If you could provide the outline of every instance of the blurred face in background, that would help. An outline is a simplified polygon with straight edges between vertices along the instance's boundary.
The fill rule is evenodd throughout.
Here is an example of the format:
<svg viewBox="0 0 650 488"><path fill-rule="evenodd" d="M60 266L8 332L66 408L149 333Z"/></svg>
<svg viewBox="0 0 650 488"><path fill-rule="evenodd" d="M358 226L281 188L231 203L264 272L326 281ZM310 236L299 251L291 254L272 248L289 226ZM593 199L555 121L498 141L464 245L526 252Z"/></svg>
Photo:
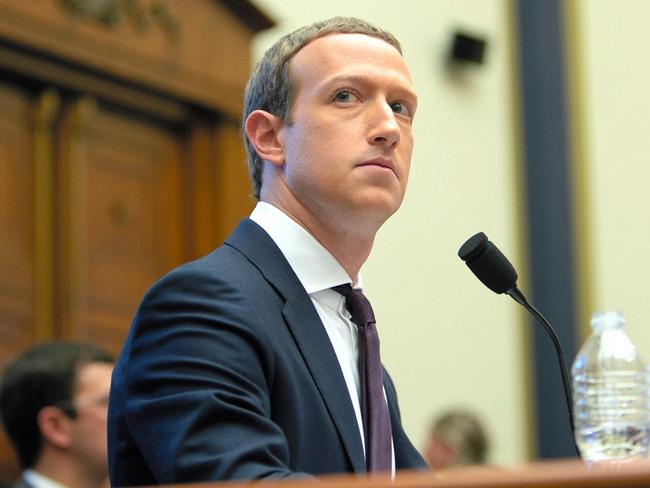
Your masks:
<svg viewBox="0 0 650 488"><path fill-rule="evenodd" d="M100 479L108 476L107 445L107 423L108 399L113 365L109 363L97 362L91 362L81 367L78 372L73 404L76 415L70 422L70 452L87 471L88 477Z"/></svg>
<svg viewBox="0 0 650 488"><path fill-rule="evenodd" d="M457 451L457 447L442 441L436 437L435 432L432 432L429 436L423 454L424 458L434 471L442 469L452 465L456 464Z"/></svg>

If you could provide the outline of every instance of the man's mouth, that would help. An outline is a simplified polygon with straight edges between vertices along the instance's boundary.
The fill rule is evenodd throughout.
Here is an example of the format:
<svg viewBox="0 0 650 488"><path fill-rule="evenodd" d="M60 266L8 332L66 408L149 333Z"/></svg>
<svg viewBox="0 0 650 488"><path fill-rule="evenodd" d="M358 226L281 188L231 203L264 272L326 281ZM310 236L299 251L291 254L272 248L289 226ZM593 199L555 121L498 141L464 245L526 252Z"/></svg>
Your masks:
<svg viewBox="0 0 650 488"><path fill-rule="evenodd" d="M379 157L375 158L362 162L357 166L372 166L377 167L384 168L391 171L396 174L395 167L394 163L389 159Z"/></svg>

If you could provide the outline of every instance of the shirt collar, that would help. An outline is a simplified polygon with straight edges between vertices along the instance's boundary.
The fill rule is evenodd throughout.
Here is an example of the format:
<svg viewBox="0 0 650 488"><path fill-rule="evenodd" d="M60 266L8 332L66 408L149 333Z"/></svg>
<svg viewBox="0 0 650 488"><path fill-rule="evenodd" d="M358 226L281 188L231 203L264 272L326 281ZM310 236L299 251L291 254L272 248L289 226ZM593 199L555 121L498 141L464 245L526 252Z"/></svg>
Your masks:
<svg viewBox="0 0 650 488"><path fill-rule="evenodd" d="M35 471L31 469L26 469L28 470L23 471L22 475L26 482L35 488L66 488L65 486Z"/></svg>
<svg viewBox="0 0 650 488"><path fill-rule="evenodd" d="M345 270L333 256L304 228L275 206L265 202L258 202L250 217L267 232L282 252L308 294L312 294L339 285L352 282ZM361 288L362 282L360 274L354 284L354 288Z"/></svg>

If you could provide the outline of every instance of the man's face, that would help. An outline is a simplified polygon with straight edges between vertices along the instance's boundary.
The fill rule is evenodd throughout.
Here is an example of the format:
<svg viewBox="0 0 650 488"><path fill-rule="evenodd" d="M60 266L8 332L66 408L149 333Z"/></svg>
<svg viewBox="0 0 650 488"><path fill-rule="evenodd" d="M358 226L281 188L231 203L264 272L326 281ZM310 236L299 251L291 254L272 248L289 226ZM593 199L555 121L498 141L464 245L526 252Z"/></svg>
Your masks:
<svg viewBox="0 0 650 488"><path fill-rule="evenodd" d="M424 458L426 461L434 471L442 469L454 464L457 454L457 448L447 443L443 442L436 437L435 433L431 433L427 441L423 454Z"/></svg>
<svg viewBox="0 0 650 488"><path fill-rule="evenodd" d="M108 398L113 365L109 363L93 362L81 367L77 376L76 387L73 402L77 416L72 420L71 434L72 438L71 449L74 455L83 463L88 470L92 470L97 477L108 476L107 451L107 420Z"/></svg>
<svg viewBox="0 0 650 488"><path fill-rule="evenodd" d="M284 148L284 183L290 192L310 214L329 221L343 218L348 225L360 225L370 222L380 225L399 208L406 189L413 143L412 123L416 105L416 97L406 64L396 48L379 39L359 34L334 34L312 41L294 56L290 69L297 93L289 122L282 127L279 136Z"/></svg>

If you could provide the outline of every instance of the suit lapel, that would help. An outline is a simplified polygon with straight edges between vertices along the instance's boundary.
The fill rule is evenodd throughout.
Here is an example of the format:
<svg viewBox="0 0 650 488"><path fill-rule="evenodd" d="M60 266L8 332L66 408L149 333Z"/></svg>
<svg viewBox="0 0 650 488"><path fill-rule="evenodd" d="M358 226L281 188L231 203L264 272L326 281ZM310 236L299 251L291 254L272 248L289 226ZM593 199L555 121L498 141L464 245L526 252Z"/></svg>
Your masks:
<svg viewBox="0 0 650 488"><path fill-rule="evenodd" d="M308 295L279 249L265 231L249 219L244 219L225 243L241 251L261 272L286 301L283 312L286 322L337 429L355 472L365 472L365 460L358 426L343 374L326 331Z"/></svg>
<svg viewBox="0 0 650 488"><path fill-rule="evenodd" d="M356 473L365 471L365 460L359 430L347 387L334 351L331 345L329 338L311 301L297 298L287 300L283 313L294 338L302 354L304 360L325 402L345 446Z"/></svg>

